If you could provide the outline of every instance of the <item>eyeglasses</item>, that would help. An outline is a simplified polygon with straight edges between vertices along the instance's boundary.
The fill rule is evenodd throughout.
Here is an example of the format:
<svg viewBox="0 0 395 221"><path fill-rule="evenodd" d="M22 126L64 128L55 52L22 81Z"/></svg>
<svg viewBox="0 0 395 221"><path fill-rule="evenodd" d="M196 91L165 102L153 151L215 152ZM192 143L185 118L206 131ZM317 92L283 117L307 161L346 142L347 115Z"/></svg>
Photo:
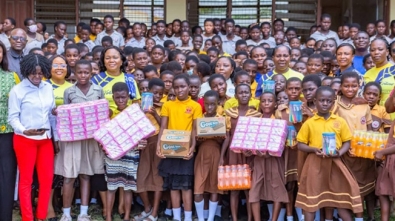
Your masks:
<svg viewBox="0 0 395 221"><path fill-rule="evenodd" d="M65 68L68 66L65 64L52 64L52 67L55 68Z"/></svg>
<svg viewBox="0 0 395 221"><path fill-rule="evenodd" d="M10 36L10 39L13 39L15 41L21 40L19 41L23 42L27 41L27 38L19 36Z"/></svg>

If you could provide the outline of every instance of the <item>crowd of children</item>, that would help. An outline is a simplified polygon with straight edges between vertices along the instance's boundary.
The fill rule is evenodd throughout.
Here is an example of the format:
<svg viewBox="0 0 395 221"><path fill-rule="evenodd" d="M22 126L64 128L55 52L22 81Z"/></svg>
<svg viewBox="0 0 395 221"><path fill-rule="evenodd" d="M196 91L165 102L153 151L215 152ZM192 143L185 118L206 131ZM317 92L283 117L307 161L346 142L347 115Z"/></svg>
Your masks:
<svg viewBox="0 0 395 221"><path fill-rule="evenodd" d="M357 24L343 24L337 33L330 30L331 16L323 13L319 26L313 26L310 31L310 37L302 40L293 26L285 29L282 19L243 27L236 25L233 19L206 19L203 27L197 26L190 28L188 21L175 20L171 23L160 20L148 27L142 23L131 23L123 17L114 30L114 18L108 14L102 21L93 18L89 24L79 23L75 39L65 39L63 30L66 25L62 22L54 23L55 34L37 47L30 48L27 52L46 56L52 63L52 77L44 80L53 86L56 105L78 103L106 98L110 104L110 119L114 118L132 103L138 103L143 92L152 92L154 106L144 113L155 128L155 133L139 144L143 149L130 151L117 161L108 158L94 139L71 142L60 142L54 164L55 172L51 197L56 197L56 189L62 189L63 206L60 221L71 221L73 216L71 210L74 192L78 192L80 208L79 221L91 220L87 207L95 202L98 191L103 206L102 213L106 221L113 220L113 206L118 198L118 212L123 220L155 221L161 218L191 221L194 213L199 221L224 219L222 207L229 206L231 220L238 221L243 207L249 220L328 220L362 221L365 209L369 220L375 220L374 211L378 200L381 211L381 220L389 220L392 200L395 195L394 155L395 151L393 116L389 112L395 112L395 96L393 90L395 86L395 20L390 23L391 35L385 36L386 24L381 20L367 25L366 32ZM293 129L293 144L287 143L281 157L274 157L266 153L236 152L229 149L239 117L282 119ZM218 191L218 166L248 164L252 169L251 189L243 191ZM375 160L357 157L350 142L355 131L375 131L389 134L387 147L374 153ZM190 149L184 158L166 158L160 151L160 138L165 129L192 131ZM226 122L226 138L196 139L196 119L204 117L224 117ZM336 140L336 152L328 155L322 151L322 133L334 132ZM303 121L295 123L290 121L290 102L302 101ZM144 208L133 218L131 212L132 204L141 204ZM57 220L51 201L47 216L48 220ZM265 86L269 81L275 83L272 91ZM262 218L262 211L268 211L267 217ZM2 30L8 35L10 30Z"/></svg>

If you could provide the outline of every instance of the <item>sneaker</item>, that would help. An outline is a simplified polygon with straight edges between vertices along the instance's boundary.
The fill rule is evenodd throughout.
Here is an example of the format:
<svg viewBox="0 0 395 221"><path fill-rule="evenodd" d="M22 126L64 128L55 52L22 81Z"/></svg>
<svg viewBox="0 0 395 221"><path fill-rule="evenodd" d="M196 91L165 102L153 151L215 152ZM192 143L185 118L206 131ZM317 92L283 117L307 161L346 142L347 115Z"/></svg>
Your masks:
<svg viewBox="0 0 395 221"><path fill-rule="evenodd" d="M77 221L92 221L90 216L86 215L79 215Z"/></svg>
<svg viewBox="0 0 395 221"><path fill-rule="evenodd" d="M67 216L63 214L60 220L61 221L72 221L72 218L71 217L67 217Z"/></svg>

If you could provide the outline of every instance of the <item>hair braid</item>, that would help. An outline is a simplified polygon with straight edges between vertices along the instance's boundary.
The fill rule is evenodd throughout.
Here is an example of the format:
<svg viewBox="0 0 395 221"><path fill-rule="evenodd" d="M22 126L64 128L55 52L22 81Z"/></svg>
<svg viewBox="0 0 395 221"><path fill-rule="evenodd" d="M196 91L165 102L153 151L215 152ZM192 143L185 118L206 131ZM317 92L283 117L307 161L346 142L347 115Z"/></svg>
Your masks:
<svg viewBox="0 0 395 221"><path fill-rule="evenodd" d="M36 67L40 65L44 77L49 79L51 76L51 62L45 57L41 55L35 54L28 54L28 55L24 57L20 63L20 66L21 74L23 78L27 78L30 74L32 74L36 73Z"/></svg>

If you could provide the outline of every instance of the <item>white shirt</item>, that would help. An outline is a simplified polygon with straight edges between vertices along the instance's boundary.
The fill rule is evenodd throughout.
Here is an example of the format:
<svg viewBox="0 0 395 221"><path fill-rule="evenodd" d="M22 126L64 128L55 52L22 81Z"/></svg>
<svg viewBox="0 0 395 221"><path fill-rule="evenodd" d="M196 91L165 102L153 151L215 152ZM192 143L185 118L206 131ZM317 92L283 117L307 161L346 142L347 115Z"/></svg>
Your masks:
<svg viewBox="0 0 395 221"><path fill-rule="evenodd" d="M324 34L318 31L315 31L310 37L315 39L317 41L321 40L324 41L329 38L334 38L338 46L340 44L340 40L336 32L329 30L328 34Z"/></svg>
<svg viewBox="0 0 395 221"><path fill-rule="evenodd" d="M42 44L44 43L36 39L32 39L31 41L27 43L23 51L23 54L26 55L28 54L31 49L35 48L39 48L41 49Z"/></svg>
<svg viewBox="0 0 395 221"><path fill-rule="evenodd" d="M385 36L381 36L384 37L386 39L388 44L390 44L392 41L389 37ZM376 40L376 35L373 35L375 36L370 37L370 42L372 42L375 38Z"/></svg>
<svg viewBox="0 0 395 221"><path fill-rule="evenodd" d="M143 36L139 42L137 39L133 38L128 41L125 46L129 46L137 48L141 48L145 47L145 40L146 40Z"/></svg>
<svg viewBox="0 0 395 221"><path fill-rule="evenodd" d="M121 47L125 46L125 44L123 36L121 34L114 30L110 35L103 31L97 35L95 42L96 45L102 45L102 38L106 36L110 36L111 37L113 41L113 45L117 47Z"/></svg>
<svg viewBox="0 0 395 221"><path fill-rule="evenodd" d="M5 45L7 52L11 46L9 40L9 39L5 33L1 33L0 36L0 41Z"/></svg>
<svg viewBox="0 0 395 221"><path fill-rule="evenodd" d="M64 44L67 39L68 38L63 37L60 41L58 41L58 45L57 54L60 55L64 52ZM53 39L57 40L55 37L55 35L51 35L47 40L46 42L48 42L48 40L53 38Z"/></svg>
<svg viewBox="0 0 395 221"><path fill-rule="evenodd" d="M173 39L169 38L165 35L164 35L163 39L161 39L157 36L159 35L156 35L151 38L154 39L156 43L156 45L158 45L165 46L163 45L166 40L171 40Z"/></svg>
<svg viewBox="0 0 395 221"><path fill-rule="evenodd" d="M8 116L8 121L14 130L14 133L30 139L39 140L51 138L51 130L46 131L42 136L24 136L23 131L31 129L37 129L44 128L53 130L54 138L56 142L58 139L56 128L56 117L52 113L52 109L56 107L55 102L52 85L46 82L42 81L38 87L34 85L26 78L25 78L10 91L8 105L9 109Z"/></svg>
<svg viewBox="0 0 395 221"><path fill-rule="evenodd" d="M89 52L92 52L93 48L97 45L91 40L87 40L89 41L83 42L81 39L79 43L83 43L89 48Z"/></svg>
<svg viewBox="0 0 395 221"><path fill-rule="evenodd" d="M235 50L236 42L241 39L239 36L234 35L233 39L231 40L228 39L227 36L223 36L222 39L222 50L227 53L231 55L235 54L236 52Z"/></svg>

